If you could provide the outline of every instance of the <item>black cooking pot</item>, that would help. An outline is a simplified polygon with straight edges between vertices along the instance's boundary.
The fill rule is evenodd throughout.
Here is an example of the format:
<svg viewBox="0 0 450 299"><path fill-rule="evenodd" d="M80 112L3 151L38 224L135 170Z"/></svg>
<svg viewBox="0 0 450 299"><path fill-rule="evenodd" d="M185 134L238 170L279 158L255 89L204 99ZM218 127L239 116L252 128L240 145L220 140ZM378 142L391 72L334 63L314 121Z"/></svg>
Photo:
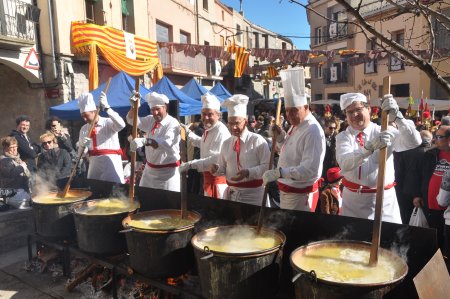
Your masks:
<svg viewBox="0 0 450 299"><path fill-rule="evenodd" d="M51 192L47 194L41 194L32 198L32 204L35 221L36 231L39 235L51 240L65 240L75 238L75 226L71 207L75 203L81 202L91 196L91 191L71 189L63 200L57 197L57 192Z"/></svg>
<svg viewBox="0 0 450 299"><path fill-rule="evenodd" d="M194 227L201 217L198 213L191 211L187 211L187 217L188 223L171 227L137 226L133 226L134 221L154 221L161 218L172 219L180 219L181 215L181 210L154 210L130 215L122 221L125 232L130 261L130 265L133 270L147 277L154 278L176 277L185 273L193 267L195 262L190 241L194 233Z"/></svg>
<svg viewBox="0 0 450 299"><path fill-rule="evenodd" d="M226 298L234 299L249 298L274 298L278 288L279 277L281 272L282 249L286 240L285 236L282 232L262 227L260 236L256 232L256 227L252 226L222 226L208 229L197 234L192 239L192 243L196 260L201 283L202 293L205 298L219 299ZM215 243L216 238L222 238L225 245L229 245L234 236L242 236L244 241L253 240L245 237L249 232L253 237L264 236L273 239L275 245L260 249L240 250L214 249L213 245L209 246L207 245Z"/></svg>
<svg viewBox="0 0 450 299"><path fill-rule="evenodd" d="M111 255L121 254L126 252L126 244L125 237L120 232L122 228L122 219L130 213L134 213L140 206L138 202L130 203L123 199L123 203L129 203L129 206L122 208L116 208L108 207L108 201L111 202L111 199L97 199L87 201L74 205L74 216L78 247L82 250L86 252L104 256Z"/></svg>
<svg viewBox="0 0 450 299"><path fill-rule="evenodd" d="M292 252L290 259L291 265L294 270L294 278L296 299L322 298L325 299L342 299L346 298L363 299L380 299L393 288L403 280L408 271L408 266L400 257L393 252L382 248L379 249L379 256L378 261L380 268L384 262L391 270L392 278L381 280L376 275L377 267L368 267L368 260L371 244L366 242L356 241L333 240L331 241L324 241L314 242L298 248ZM338 255L328 256L322 252L337 252L335 249L343 249L351 256L354 261L350 264L338 264L344 260L349 260ZM335 265L339 272L343 272L345 277L345 281L336 281L329 278L321 278L323 274L331 275L335 270L330 265ZM366 281L352 281L350 267L354 267L355 271L354 278L363 277L362 273L366 269L368 274L371 279L377 278L380 281L374 282ZM316 269L305 269L303 265L306 258L311 260L318 259L326 262L323 268L318 264ZM361 252L366 253L367 261L362 258ZM345 270L350 272L344 273Z"/></svg>

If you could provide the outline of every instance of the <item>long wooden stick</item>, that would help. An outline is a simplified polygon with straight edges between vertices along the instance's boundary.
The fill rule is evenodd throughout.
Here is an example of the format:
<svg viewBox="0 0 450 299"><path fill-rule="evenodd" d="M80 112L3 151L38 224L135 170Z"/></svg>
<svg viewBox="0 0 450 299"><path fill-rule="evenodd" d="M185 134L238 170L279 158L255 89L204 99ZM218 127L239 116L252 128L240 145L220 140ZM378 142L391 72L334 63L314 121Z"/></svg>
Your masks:
<svg viewBox="0 0 450 299"><path fill-rule="evenodd" d="M259 214L257 226L257 232L259 233L261 229L264 215L265 206L266 206L268 190L268 186L266 185L264 189L264 191ZM275 132L273 132L271 153L269 163L269 171L273 167L276 149L276 146L278 134ZM281 98L278 98L276 112L276 116L275 123L276 125L280 125L281 103Z"/></svg>
<svg viewBox="0 0 450 299"><path fill-rule="evenodd" d="M378 259L378 255L380 240L380 235L382 220L382 213L384 193L385 177L385 173L387 154L387 147L380 149L379 154L379 165L377 181L376 201L375 212L373 227L372 241L370 254L369 265L372 266L376 266ZM383 95L390 93L391 78L388 76L383 78ZM381 132L386 131L388 127L388 114L386 111L382 111Z"/></svg>
<svg viewBox="0 0 450 299"><path fill-rule="evenodd" d="M187 174L185 173L181 173L181 184L180 188L181 204L181 218L186 220L187 216ZM188 143L188 135L186 131L183 127L180 127L180 133L182 142L181 143L181 154L182 158L186 164L188 161L188 155L187 151Z"/></svg>
<svg viewBox="0 0 450 299"><path fill-rule="evenodd" d="M57 196L61 198L64 198L67 194L70 188L70 185L76 172L79 163L81 159L84 154L85 146L80 145L81 147L76 161L72 168L72 170L68 180L62 192L58 192ZM87 136L88 137L90 136L95 126L95 123L100 111L100 105L99 105L96 110L94 118L90 124L90 125ZM111 76L108 80L104 90L105 95L106 94L109 88L109 87L111 80Z"/></svg>
<svg viewBox="0 0 450 299"><path fill-rule="evenodd" d="M129 198L130 202L134 202L135 192L135 183L136 173L135 175L136 167L136 151L131 151L131 157L130 155L131 163L131 170L129 188ZM137 136L137 129L138 115L139 103L140 99L133 102L133 118L132 137L133 141ZM140 79L139 77L135 77L135 91L139 93L140 87Z"/></svg>

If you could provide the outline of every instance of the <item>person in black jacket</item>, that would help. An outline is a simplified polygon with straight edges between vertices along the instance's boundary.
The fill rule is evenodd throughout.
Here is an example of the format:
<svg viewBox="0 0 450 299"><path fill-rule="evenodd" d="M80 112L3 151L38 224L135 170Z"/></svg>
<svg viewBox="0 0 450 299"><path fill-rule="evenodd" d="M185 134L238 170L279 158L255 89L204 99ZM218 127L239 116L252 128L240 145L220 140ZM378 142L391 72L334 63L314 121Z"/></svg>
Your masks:
<svg viewBox="0 0 450 299"><path fill-rule="evenodd" d="M57 140L58 147L65 150L71 155L72 159L76 159L76 153L74 148L69 134L65 132L63 127L59 118L55 116L51 116L46 122L45 128L54 134Z"/></svg>
<svg viewBox="0 0 450 299"><path fill-rule="evenodd" d="M38 169L38 177L44 182L48 183L48 187L52 190L55 185L59 190L63 189L71 173L72 164L70 154L64 149L59 148L56 137L50 132L45 132L40 138L43 149L42 153L38 157L37 165Z"/></svg>
<svg viewBox="0 0 450 299"><path fill-rule="evenodd" d="M37 169L35 160L41 149L37 144L33 142L27 134L30 129L30 119L27 115L22 115L16 118L16 129L11 132L9 136L13 137L17 140L18 146L18 153L20 154L20 158L27 164L28 169L31 173L35 173Z"/></svg>
<svg viewBox="0 0 450 299"><path fill-rule="evenodd" d="M432 135L428 130L422 130L420 133L422 140L422 144L415 148L402 152L394 152L394 159L395 179L396 185L395 187L400 210L400 212L403 224L408 224L414 207L413 202L414 195L413 191L421 184L419 174L421 171L421 162L425 152L431 149Z"/></svg>

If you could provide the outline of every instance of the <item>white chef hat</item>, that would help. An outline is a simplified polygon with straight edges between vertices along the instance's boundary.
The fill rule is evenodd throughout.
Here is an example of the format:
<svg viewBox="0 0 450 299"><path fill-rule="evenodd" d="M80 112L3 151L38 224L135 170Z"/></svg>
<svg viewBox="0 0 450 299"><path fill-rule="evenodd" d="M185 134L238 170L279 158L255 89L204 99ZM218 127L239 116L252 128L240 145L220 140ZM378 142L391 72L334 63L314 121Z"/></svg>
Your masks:
<svg viewBox="0 0 450 299"><path fill-rule="evenodd" d="M347 93L340 96L340 104L341 110L344 110L353 103L353 102L358 101L365 103L367 103L367 99L365 95L361 93Z"/></svg>
<svg viewBox="0 0 450 299"><path fill-rule="evenodd" d="M164 106L169 103L169 99L166 95L157 93L158 92L152 92L146 95L146 101L147 101L150 108L152 108L156 106Z"/></svg>
<svg viewBox="0 0 450 299"><path fill-rule="evenodd" d="M214 95L208 92L201 96L202 105L202 109L213 109L217 111L220 111L220 102L218 98Z"/></svg>
<svg viewBox="0 0 450 299"><path fill-rule="evenodd" d="M305 80L304 69L301 67L297 67L279 71L282 82L284 93L284 104L286 108L297 107L303 106L308 104L307 100L307 96L305 90Z"/></svg>
<svg viewBox="0 0 450 299"><path fill-rule="evenodd" d="M249 98L248 96L240 94L237 94L225 100L222 104L222 106L227 108L228 112L228 117L237 116L246 118L247 116L247 106Z"/></svg>
<svg viewBox="0 0 450 299"><path fill-rule="evenodd" d="M93 94L85 92L87 93L82 93L78 99L78 105L80 109L80 113L91 111L96 111L97 109L92 95Z"/></svg>

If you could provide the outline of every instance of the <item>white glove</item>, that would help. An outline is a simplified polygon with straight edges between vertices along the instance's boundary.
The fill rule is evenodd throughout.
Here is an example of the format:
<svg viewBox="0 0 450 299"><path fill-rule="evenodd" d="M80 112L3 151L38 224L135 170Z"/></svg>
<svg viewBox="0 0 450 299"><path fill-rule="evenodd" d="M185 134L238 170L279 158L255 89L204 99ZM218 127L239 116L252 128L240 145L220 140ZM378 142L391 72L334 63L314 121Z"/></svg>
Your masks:
<svg viewBox="0 0 450 299"><path fill-rule="evenodd" d="M134 152L139 148L145 146L147 139L145 138L136 138L132 140L130 144L130 149L133 153Z"/></svg>
<svg viewBox="0 0 450 299"><path fill-rule="evenodd" d="M391 145L392 144L392 140L394 136L391 132L387 131L383 131L378 134L371 140L366 142L364 146L365 149L369 151L373 152L378 149L382 149L383 148Z"/></svg>
<svg viewBox="0 0 450 299"><path fill-rule="evenodd" d="M92 143L92 139L88 137L83 137L85 138L81 140L81 145L86 148L90 147L91 143Z"/></svg>
<svg viewBox="0 0 450 299"><path fill-rule="evenodd" d="M179 172L182 173L187 172L190 168L191 170L191 163L189 162L185 163L182 163L179 167Z"/></svg>
<svg viewBox="0 0 450 299"><path fill-rule="evenodd" d="M142 97L142 95L138 92L134 90L133 90L132 94L129 100L130 100L130 103L131 107L134 107L134 103L137 102L138 104L138 108L140 104L140 100Z"/></svg>
<svg viewBox="0 0 450 299"><path fill-rule="evenodd" d="M180 122L180 126L186 131L186 135L190 135L188 134L192 131L189 129L189 126Z"/></svg>
<svg viewBox="0 0 450 299"><path fill-rule="evenodd" d="M388 95L384 95L383 100L381 107L382 110L387 112L389 114L389 118L391 121L395 121L396 117L402 119L403 117L402 113L399 111L399 107L396 101L391 94L386 94Z"/></svg>
<svg viewBox="0 0 450 299"><path fill-rule="evenodd" d="M103 111L105 111L105 110L110 108L110 105L108 103L106 94L102 91L100 96L99 103L100 106Z"/></svg>
<svg viewBox="0 0 450 299"><path fill-rule="evenodd" d="M265 171L262 178L263 180L263 185L268 185L266 184L275 181L281 177L280 169L278 168L274 169Z"/></svg>

